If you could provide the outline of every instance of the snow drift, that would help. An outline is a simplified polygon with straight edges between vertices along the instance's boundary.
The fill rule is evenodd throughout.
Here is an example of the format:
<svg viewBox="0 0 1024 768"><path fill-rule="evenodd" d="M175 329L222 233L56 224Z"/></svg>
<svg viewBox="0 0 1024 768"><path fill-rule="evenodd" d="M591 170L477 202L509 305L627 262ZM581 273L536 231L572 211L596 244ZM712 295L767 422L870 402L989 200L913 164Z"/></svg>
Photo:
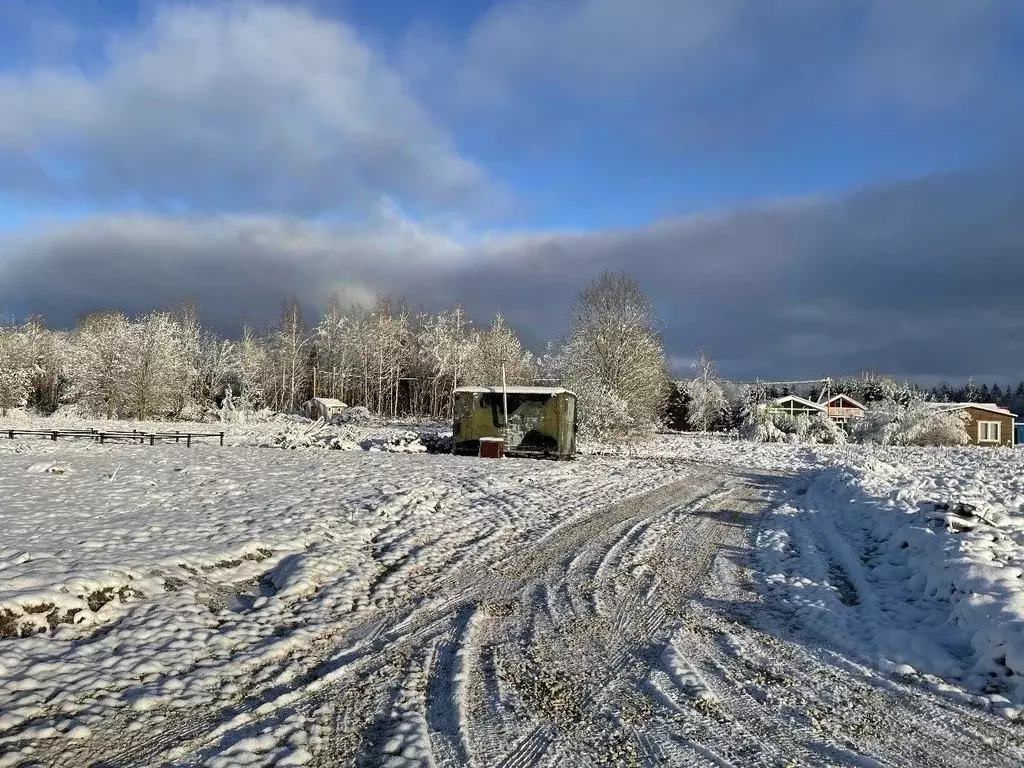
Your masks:
<svg viewBox="0 0 1024 768"><path fill-rule="evenodd" d="M803 494L774 510L757 537L766 590L821 639L888 671L921 676L928 682L951 681L1013 717L1024 700L1024 487L1016 453L975 449L919 451L891 450L844 458L851 466L832 466L817 475Z"/></svg>

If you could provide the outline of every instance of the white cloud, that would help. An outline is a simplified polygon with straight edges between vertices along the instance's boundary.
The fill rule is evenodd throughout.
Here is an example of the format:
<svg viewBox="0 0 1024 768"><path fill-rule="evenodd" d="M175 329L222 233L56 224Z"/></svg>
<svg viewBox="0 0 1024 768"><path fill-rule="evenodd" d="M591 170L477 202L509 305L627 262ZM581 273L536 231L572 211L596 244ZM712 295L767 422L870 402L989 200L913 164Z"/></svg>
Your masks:
<svg viewBox="0 0 1024 768"><path fill-rule="evenodd" d="M198 209L321 211L376 199L382 192L424 206L469 205L489 190L484 171L458 153L450 138L409 94L398 75L343 22L319 17L300 7L241 1L215 4L164 6L144 29L108 41L105 65L98 74L39 69L20 74L0 75L0 169L9 189L120 199L135 195L157 203L179 202Z"/></svg>
<svg viewBox="0 0 1024 768"><path fill-rule="evenodd" d="M538 93L546 105L570 98L586 104L617 104L617 121L669 120L685 134L742 133L737 123L751 123L753 129L797 111L810 112L817 107L855 111L884 103L927 114L972 110L980 100L1007 93L1007 82L993 77L1001 57L1013 54L1015 42L1006 31L1024 19L1019 0L938 0L926 3L883 0L648 0L504 0L489 7L459 45L420 30L408 39L403 64L426 94L439 81L446 85L430 96L440 102L457 95L454 106L463 111L487 113L504 108L506 115L537 110Z"/></svg>

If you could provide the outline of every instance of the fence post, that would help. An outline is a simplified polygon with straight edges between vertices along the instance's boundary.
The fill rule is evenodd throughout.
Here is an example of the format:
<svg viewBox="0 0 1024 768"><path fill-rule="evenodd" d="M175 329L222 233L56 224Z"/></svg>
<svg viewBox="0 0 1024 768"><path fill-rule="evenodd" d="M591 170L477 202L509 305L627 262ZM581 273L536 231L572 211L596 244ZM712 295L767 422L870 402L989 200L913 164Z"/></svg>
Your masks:
<svg viewBox="0 0 1024 768"><path fill-rule="evenodd" d="M187 440L186 447L190 447L191 443L191 438L192 436L190 432L187 436Z"/></svg>
<svg viewBox="0 0 1024 768"><path fill-rule="evenodd" d="M175 442L178 443L179 443L179 432L177 429L175 432Z"/></svg>
<svg viewBox="0 0 1024 768"><path fill-rule="evenodd" d="M99 435L99 441L101 445L104 444L106 434L101 432Z"/></svg>
<svg viewBox="0 0 1024 768"><path fill-rule="evenodd" d="M58 434L58 432L57 431L53 431L51 437L52 441L56 442Z"/></svg>
<svg viewBox="0 0 1024 768"><path fill-rule="evenodd" d="M9 439L14 439L14 430L12 429L8 431L8 435Z"/></svg>
<svg viewBox="0 0 1024 768"><path fill-rule="evenodd" d="M219 436L220 440L220 446L223 447L224 443L224 432L222 431Z"/></svg>
<svg viewBox="0 0 1024 768"><path fill-rule="evenodd" d="M154 444L155 437L154 435L150 435L150 445L153 446Z"/></svg>

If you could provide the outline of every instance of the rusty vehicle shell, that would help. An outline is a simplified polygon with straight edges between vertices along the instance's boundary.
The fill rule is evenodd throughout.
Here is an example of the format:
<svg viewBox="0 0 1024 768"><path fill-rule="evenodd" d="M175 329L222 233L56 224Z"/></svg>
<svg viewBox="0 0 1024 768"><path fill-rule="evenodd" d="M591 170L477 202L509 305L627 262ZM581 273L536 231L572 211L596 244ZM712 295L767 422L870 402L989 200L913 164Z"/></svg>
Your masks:
<svg viewBox="0 0 1024 768"><path fill-rule="evenodd" d="M455 389L452 452L461 455L478 455L481 438L504 438L504 455L515 457L528 457L568 459L574 455L577 426L577 397L571 391L556 387L510 386L503 391L501 386L468 386ZM504 419L506 398L508 413L508 424Z"/></svg>

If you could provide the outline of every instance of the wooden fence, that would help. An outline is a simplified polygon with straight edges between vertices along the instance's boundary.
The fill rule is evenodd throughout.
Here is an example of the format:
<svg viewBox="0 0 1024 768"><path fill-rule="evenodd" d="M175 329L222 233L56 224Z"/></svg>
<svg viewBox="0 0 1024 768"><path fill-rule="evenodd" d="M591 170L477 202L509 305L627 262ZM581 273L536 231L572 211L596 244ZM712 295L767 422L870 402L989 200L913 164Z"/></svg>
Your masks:
<svg viewBox="0 0 1024 768"><path fill-rule="evenodd" d="M140 444L173 441L177 443L184 442L189 448L195 439L218 438L220 447L224 445L224 432L214 433L179 432L144 432L136 430L126 431L119 430L101 431L95 429L67 430L41 430L2 428L0 432L5 433L12 440L19 436L32 436L50 438L53 442L62 437L91 439L103 444L109 441L120 442L136 442Z"/></svg>

